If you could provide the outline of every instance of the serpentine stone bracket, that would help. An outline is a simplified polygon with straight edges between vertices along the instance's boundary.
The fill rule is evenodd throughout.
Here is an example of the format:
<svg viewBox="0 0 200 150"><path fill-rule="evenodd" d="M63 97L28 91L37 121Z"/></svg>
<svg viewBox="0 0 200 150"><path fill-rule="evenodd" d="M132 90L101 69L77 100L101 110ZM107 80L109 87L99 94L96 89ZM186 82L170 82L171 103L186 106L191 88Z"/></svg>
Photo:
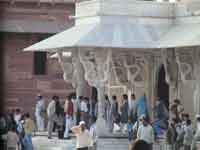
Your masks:
<svg viewBox="0 0 200 150"><path fill-rule="evenodd" d="M60 64L63 71L63 79L67 82L72 82L73 70L72 58L67 57L63 56L63 53L61 52L57 52L58 56L58 60Z"/></svg>
<svg viewBox="0 0 200 150"><path fill-rule="evenodd" d="M122 53L113 54L112 57L112 67L114 70L116 75L119 82L129 88L133 85L137 87L144 87L145 78L146 72L145 68L146 62L146 60L143 54L138 54L130 52L120 52Z"/></svg>
<svg viewBox="0 0 200 150"><path fill-rule="evenodd" d="M85 78L91 86L94 86L98 88L98 87L105 86L106 82L107 83L110 71L110 65L109 67L110 61L110 51L105 49L98 49L98 50L94 48L95 49L81 50L79 54L80 60L83 65L85 72Z"/></svg>

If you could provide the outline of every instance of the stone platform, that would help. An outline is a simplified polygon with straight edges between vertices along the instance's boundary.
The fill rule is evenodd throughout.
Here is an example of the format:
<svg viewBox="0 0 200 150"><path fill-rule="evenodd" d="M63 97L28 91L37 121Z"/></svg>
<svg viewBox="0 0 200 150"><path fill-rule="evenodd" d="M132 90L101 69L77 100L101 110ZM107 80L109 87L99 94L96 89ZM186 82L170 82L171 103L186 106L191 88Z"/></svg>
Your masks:
<svg viewBox="0 0 200 150"><path fill-rule="evenodd" d="M33 137L33 141L34 147L35 150L75 150L75 146L76 140L74 136L72 134L71 139L68 140L64 139L58 139L55 132L53 135L53 137L52 139L48 139L47 137L47 133L45 132L43 133L36 133L36 136ZM120 136L116 136L115 134L116 137L111 136L109 137L102 137L98 139L97 148L97 150L128 150L128 139L122 135ZM163 139L159 139L161 140L156 141L153 146L153 150L168 150L168 146ZM200 150L200 142L197 143L198 150Z"/></svg>
<svg viewBox="0 0 200 150"><path fill-rule="evenodd" d="M75 142L76 144L75 138L74 138L67 140L61 140L56 137L54 137L51 139L49 139L45 136L35 136L33 137L33 141L34 149L37 150L75 150Z"/></svg>

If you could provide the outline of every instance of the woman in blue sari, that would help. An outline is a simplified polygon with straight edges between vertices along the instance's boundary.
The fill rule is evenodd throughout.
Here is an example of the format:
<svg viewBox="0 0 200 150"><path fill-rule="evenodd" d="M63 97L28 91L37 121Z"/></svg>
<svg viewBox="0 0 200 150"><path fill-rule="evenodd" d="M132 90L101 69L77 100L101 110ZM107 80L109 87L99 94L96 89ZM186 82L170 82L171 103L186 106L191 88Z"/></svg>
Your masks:
<svg viewBox="0 0 200 150"><path fill-rule="evenodd" d="M141 118L139 117L143 116L149 117L148 105L147 104L147 99L145 95L146 94L143 95L137 100L136 105L136 112L137 118Z"/></svg>

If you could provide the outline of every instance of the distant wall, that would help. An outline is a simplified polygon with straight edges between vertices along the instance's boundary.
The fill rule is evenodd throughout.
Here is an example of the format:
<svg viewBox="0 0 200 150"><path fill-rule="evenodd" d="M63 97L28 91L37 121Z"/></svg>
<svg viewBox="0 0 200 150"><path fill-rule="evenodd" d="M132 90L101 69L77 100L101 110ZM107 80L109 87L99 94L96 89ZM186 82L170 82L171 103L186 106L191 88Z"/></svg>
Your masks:
<svg viewBox="0 0 200 150"><path fill-rule="evenodd" d="M70 83L66 83L63 79L63 73L59 64L57 60L53 59L47 58L47 63L46 62L47 70L46 75L34 75L33 70L33 52L26 52L22 51L22 49L34 43L39 42L36 40L40 39L41 34L26 34L10 33L6 33L4 43L3 42L4 47L3 48L5 52L4 61L5 68L4 72L5 78L5 94L6 108L9 109L17 108L21 108L23 112L29 112L33 115L35 104L36 103L35 98L38 92L39 92L44 96L46 105L47 105L49 101L54 94L60 96L61 100L65 100L65 97L70 93L74 91ZM47 53L47 57L50 55Z"/></svg>

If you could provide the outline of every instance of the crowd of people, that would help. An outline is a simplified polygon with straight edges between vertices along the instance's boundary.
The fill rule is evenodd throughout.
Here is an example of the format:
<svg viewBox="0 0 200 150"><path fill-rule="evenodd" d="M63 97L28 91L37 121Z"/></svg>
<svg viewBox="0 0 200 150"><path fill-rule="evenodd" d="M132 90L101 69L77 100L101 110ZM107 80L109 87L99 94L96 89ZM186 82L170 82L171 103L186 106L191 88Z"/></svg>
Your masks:
<svg viewBox="0 0 200 150"><path fill-rule="evenodd" d="M197 127L195 133L189 114L185 113L184 108L179 99L176 99L171 103L167 106L164 101L158 98L155 100L155 104L153 108L151 108L146 97L145 94L136 99L135 95L132 93L129 99L127 94L125 94L120 97L114 95L110 97L106 94L103 101L103 116L106 122L106 125L110 133L128 135L129 147L131 150L137 141L145 142L149 150L153 150L153 144L157 139L161 137L165 139L169 150L179 150L183 148L185 150L197 150L196 145L196 141L200 140L200 115L197 115L196 119ZM87 150L89 146L96 150L97 136L96 122L98 115L98 105L97 100L92 100L86 97L80 96L77 99L75 95L68 96L65 101L61 101L58 96L54 95L46 108L44 97L39 94L36 99L37 99L35 110L35 120L31 118L28 113L22 114L21 110L17 109L6 115L0 115L0 135L0 142L3 143L8 150L16 150L16 148L24 150L33 150L32 137L34 131L45 131L46 128L48 132L48 138L52 139L52 132L57 131L59 139L70 139L70 132L74 133L77 138L77 145L76 143L77 150ZM45 127L45 119L47 115L48 127ZM154 117L150 114L150 109L153 110ZM36 123L36 127L34 122L34 120Z"/></svg>
<svg viewBox="0 0 200 150"><path fill-rule="evenodd" d="M3 148L3 149L10 150L33 150L32 137L33 133L35 130L35 124L33 120L31 118L29 113L22 114L20 109L15 109L17 110L13 110L11 113L5 114L0 114L0 143Z"/></svg>
<svg viewBox="0 0 200 150"><path fill-rule="evenodd" d="M196 149L194 143L192 147L194 132L191 119L190 118L189 114L184 112L184 108L178 99L175 99L171 105L170 106L170 116L169 123L166 134L166 141L168 144L170 148L169 149L175 150L179 150L182 148L185 150L192 150Z"/></svg>

